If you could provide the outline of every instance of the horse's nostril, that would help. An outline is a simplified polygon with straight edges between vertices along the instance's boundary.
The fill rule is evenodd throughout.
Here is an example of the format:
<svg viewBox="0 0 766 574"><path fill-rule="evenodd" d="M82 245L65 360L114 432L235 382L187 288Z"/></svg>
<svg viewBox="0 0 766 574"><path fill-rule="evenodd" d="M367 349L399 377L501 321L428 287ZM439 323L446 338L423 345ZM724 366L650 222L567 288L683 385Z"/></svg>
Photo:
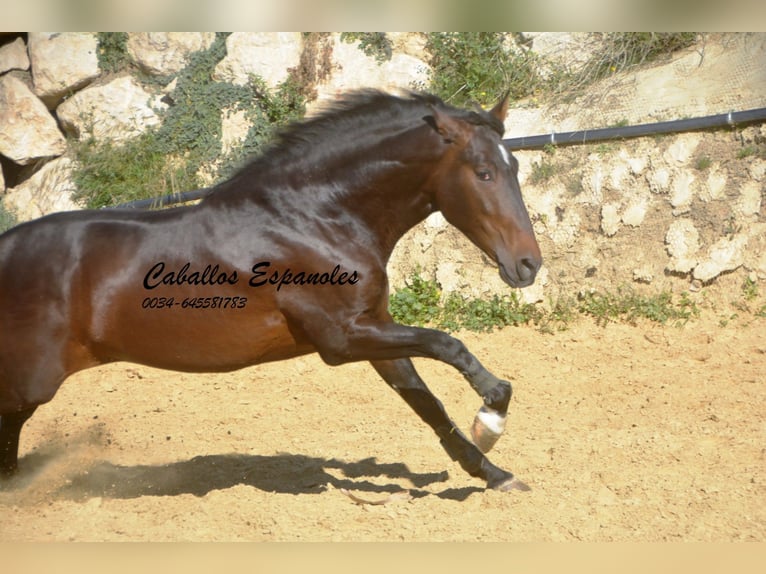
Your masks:
<svg viewBox="0 0 766 574"><path fill-rule="evenodd" d="M531 257L521 258L517 267L519 278L524 282L533 280L540 266L540 260Z"/></svg>

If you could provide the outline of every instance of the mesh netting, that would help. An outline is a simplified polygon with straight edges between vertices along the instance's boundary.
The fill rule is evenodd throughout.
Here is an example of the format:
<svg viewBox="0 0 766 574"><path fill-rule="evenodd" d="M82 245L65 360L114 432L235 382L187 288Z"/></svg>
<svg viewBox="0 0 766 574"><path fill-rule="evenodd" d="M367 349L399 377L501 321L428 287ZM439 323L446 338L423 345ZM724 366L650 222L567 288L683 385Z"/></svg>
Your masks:
<svg viewBox="0 0 766 574"><path fill-rule="evenodd" d="M766 33L741 33L737 34L702 34L695 45L680 51L669 60L660 61L616 74L584 87L568 97L559 96L543 107L518 110L512 129L517 136L600 128L623 124L648 123L711 115L766 107ZM575 44L561 44L559 57L564 64L582 56Z"/></svg>

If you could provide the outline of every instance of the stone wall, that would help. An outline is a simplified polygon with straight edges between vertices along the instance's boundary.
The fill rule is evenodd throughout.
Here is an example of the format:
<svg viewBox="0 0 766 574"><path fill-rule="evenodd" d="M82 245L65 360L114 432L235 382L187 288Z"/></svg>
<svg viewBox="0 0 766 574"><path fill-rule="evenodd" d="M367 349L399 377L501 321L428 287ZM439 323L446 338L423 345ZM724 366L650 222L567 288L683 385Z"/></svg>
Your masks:
<svg viewBox="0 0 766 574"><path fill-rule="evenodd" d="M745 278L766 280L766 219L764 214L766 127L751 127L516 153L520 161L522 187L546 261L536 284L522 291L528 301L543 301L585 289L611 289L627 285L639 289L700 291L731 295ZM4 208L25 220L58 210L78 209L71 199L73 162L66 141L86 137L123 141L162 121L163 97L173 88L173 76L186 66L190 53L210 46L214 36L208 33L130 33L127 49L139 72L112 74L99 69L97 36L93 34L32 33L0 37L0 186ZM573 100L542 105L522 101L510 114L506 125L508 137L603 127L622 121L641 123L766 106L766 34L715 36L657 66L609 78ZM401 286L416 268L439 281L446 292L455 291L474 296L508 292L490 261L436 213L399 243L389 267L393 285ZM392 59L381 63L333 33L321 38L323 55L312 64L323 68L317 75L315 107L343 91L365 86L390 90L426 80L428 72L422 34L390 34L394 48ZM306 36L296 33L234 33L227 38L227 55L215 68L215 80L237 83L256 73L272 86L284 80L288 69L305 64ZM529 34L528 45L550 58L573 53L582 62L589 35ZM223 149L248 130L241 118L222 109ZM144 82L147 75L163 81Z"/></svg>
<svg viewBox="0 0 766 574"><path fill-rule="evenodd" d="M213 33L132 33L128 35L127 50L138 72L111 74L99 68L97 35L89 33L31 33L20 35L0 35L0 161L2 165L0 187L4 206L22 221L38 217L49 212L79 208L70 197L73 187L69 181L73 164L67 157L67 138L80 139L85 137L121 143L160 123L163 111L168 105L162 100L174 87L173 77L187 65L191 54L210 47L215 37ZM417 34L391 34L393 42L397 49L390 60L381 63L366 55L355 45L342 41L339 34L330 34L322 38L330 55L329 62L318 61L312 65L325 67L316 86L316 97L311 106L316 107L341 92L362 87L375 87L386 90L409 87L412 82L427 80L428 66L422 59L422 38ZM304 51L309 49L307 37L300 33L232 33L226 40L227 55L216 67L213 77L216 81L245 84L251 75L259 76L272 88L287 79L288 71L301 65ZM222 109L224 148L248 129ZM155 80L141 82L146 75Z"/></svg>

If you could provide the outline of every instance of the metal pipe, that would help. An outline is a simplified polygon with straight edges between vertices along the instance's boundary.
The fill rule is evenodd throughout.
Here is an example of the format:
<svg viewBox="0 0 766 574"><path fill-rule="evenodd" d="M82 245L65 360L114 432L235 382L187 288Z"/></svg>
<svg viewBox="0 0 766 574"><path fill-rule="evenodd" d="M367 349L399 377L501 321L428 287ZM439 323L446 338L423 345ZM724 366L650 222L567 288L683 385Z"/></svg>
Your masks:
<svg viewBox="0 0 766 574"><path fill-rule="evenodd" d="M176 193L164 196L133 201L106 207L106 209L156 209L167 206L183 203L200 199L207 195L213 189L211 187Z"/></svg>
<svg viewBox="0 0 766 574"><path fill-rule="evenodd" d="M590 130L586 130L504 139L503 143L511 150L527 149L539 149L549 145L568 145L654 135L684 132L762 122L766 120L766 107L744 111L727 113L709 116L630 126L624 126Z"/></svg>

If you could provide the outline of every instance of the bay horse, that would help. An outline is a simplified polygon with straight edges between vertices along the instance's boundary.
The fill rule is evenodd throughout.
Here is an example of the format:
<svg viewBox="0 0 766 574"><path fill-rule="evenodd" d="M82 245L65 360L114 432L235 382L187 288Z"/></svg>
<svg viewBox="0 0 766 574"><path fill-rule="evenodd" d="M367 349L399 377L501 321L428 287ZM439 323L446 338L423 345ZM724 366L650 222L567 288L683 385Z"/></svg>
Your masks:
<svg viewBox="0 0 766 574"><path fill-rule="evenodd" d="M10 477L17 469L20 431L38 406L51 400L65 379L77 371L115 361L127 361L181 372L223 372L315 352L329 365L366 360L435 432L450 457L493 490L528 490L512 473L493 465L485 455L502 433L512 389L510 384L494 376L455 338L438 330L396 324L389 313L386 265L395 245L405 232L437 210L497 264L502 279L513 288L532 284L543 261L517 181L518 162L502 143L508 96L488 111L458 109L431 95L415 93L393 95L367 90L345 96L323 113L286 128L265 151L228 180L216 185L200 203L157 211L114 209L60 212L18 225L0 236L0 473ZM410 357L427 357L445 362L459 371L483 401L468 438L458 430L416 371Z"/></svg>

